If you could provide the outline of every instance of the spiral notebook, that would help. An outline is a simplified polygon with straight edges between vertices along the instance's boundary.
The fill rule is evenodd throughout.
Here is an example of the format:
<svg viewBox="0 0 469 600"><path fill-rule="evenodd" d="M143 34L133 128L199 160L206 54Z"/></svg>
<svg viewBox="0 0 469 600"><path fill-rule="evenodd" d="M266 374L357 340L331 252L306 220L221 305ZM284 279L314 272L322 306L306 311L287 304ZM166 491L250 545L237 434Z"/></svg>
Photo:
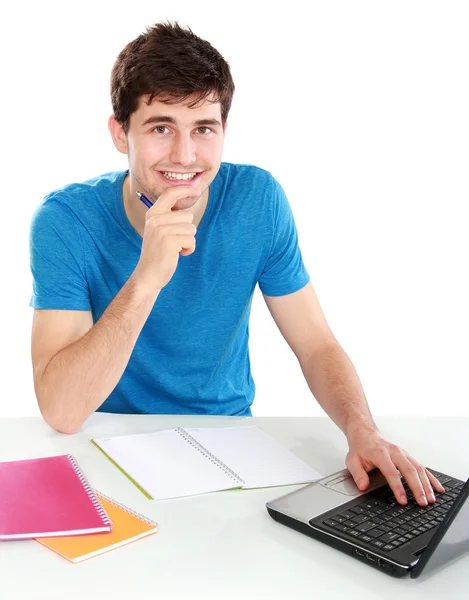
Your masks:
<svg viewBox="0 0 469 600"><path fill-rule="evenodd" d="M157 523L143 516L124 505L96 491L97 496L114 524L111 533L102 533L91 535L58 537L37 539L36 541L70 561L74 563L78 563L153 534L157 533Z"/></svg>
<svg viewBox="0 0 469 600"><path fill-rule="evenodd" d="M179 428L151 433L96 439L91 441L149 498L159 500L237 488L256 488L312 482L322 476L257 426L242 427L200 428Z"/></svg>
<svg viewBox="0 0 469 600"><path fill-rule="evenodd" d="M69 455L60 455L38 458L5 462L0 462L0 540L10 540L67 535L76 535L111 531L112 523L102 505L97 498L73 456Z"/></svg>

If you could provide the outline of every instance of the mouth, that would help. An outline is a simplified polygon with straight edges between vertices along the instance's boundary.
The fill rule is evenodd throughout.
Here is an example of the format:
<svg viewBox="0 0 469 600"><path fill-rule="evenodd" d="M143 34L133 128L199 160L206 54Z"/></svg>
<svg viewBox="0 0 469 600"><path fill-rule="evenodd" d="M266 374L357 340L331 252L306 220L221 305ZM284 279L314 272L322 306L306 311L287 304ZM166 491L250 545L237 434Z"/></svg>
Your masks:
<svg viewBox="0 0 469 600"><path fill-rule="evenodd" d="M174 186L183 186L192 185L200 180L202 175L203 171L197 172L185 172L161 171L157 171L162 180L167 184Z"/></svg>

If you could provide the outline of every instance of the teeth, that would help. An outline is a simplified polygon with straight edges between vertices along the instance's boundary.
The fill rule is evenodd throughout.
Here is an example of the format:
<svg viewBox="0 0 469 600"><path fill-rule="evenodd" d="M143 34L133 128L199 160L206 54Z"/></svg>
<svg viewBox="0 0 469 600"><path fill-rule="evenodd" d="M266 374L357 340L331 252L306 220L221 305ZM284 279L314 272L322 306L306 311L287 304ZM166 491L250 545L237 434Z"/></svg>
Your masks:
<svg viewBox="0 0 469 600"><path fill-rule="evenodd" d="M183 174L179 173L163 172L163 174L167 179L174 180L190 180L194 178L197 174L198 173L191 173Z"/></svg>

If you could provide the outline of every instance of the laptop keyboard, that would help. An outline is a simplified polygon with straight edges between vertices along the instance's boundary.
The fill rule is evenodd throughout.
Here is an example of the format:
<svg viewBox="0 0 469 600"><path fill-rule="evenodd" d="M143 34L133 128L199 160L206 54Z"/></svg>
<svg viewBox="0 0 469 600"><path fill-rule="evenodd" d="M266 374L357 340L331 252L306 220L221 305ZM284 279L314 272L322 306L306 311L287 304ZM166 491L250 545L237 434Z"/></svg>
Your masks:
<svg viewBox="0 0 469 600"><path fill-rule="evenodd" d="M352 507L322 521L322 523L345 536L360 540L378 549L385 551L391 551L406 543L422 534L435 528L442 522L465 483L448 476L432 471L446 489L444 493L435 493L436 502L425 507L419 506L415 501L407 483L403 481L404 488L407 494L408 504L403 506L398 503L391 489L387 487L385 491L378 491Z"/></svg>

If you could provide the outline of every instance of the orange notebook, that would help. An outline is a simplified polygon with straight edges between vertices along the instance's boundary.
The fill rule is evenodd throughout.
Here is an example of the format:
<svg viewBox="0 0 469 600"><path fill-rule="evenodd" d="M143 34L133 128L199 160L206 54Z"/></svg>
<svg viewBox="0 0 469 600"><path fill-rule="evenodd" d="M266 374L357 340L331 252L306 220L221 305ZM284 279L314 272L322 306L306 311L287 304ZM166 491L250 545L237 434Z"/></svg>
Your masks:
<svg viewBox="0 0 469 600"><path fill-rule="evenodd" d="M113 530L109 533L91 534L85 535L44 538L36 539L39 543L56 552L73 563L77 563L109 551L157 532L157 523L133 511L120 503L105 496L99 492L95 492L113 524Z"/></svg>

